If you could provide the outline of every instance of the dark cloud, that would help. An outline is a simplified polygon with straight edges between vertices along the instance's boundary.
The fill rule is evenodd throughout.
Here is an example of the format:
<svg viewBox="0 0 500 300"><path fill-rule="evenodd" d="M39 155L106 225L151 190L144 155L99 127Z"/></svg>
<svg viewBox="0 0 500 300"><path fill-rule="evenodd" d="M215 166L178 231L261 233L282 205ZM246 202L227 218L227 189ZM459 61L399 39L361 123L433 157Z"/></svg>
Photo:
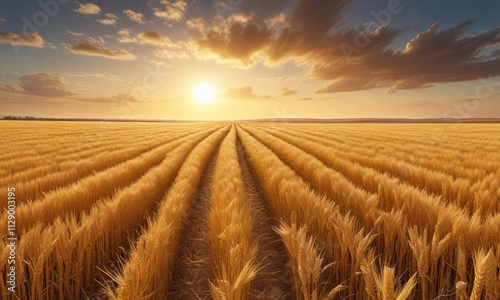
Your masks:
<svg viewBox="0 0 500 300"><path fill-rule="evenodd" d="M327 93L383 88L390 92L407 89L417 89L430 87L435 84L475 80L484 77L500 75L500 50L492 51L487 50L500 45L500 27L484 30L476 34L467 34L476 21L468 20L449 29L439 30L439 21L408 41L404 49L394 49L392 45L403 30L373 23L337 31L338 24L346 24L342 17L344 9L351 1L313 0L298 0L289 14L279 14L268 20L259 21L251 17L244 19L230 17L224 20L215 18L211 23L204 26L196 40L201 58L215 58L221 62L228 61L249 67L259 60L269 65L281 64L287 61L291 61L309 68L306 74L308 78L319 79L327 82L316 92ZM196 29L202 27L190 24ZM197 21L197 25L203 22Z"/></svg>
<svg viewBox="0 0 500 300"><path fill-rule="evenodd" d="M304 42L311 41L316 41L323 38L337 22L341 21L341 13L348 4L352 2L351 0L339 0L335 1L329 0L298 0L291 15L287 21L287 34L292 33L301 38Z"/></svg>
<svg viewBox="0 0 500 300"><path fill-rule="evenodd" d="M491 57L494 59L500 59L500 49L499 49L497 50L496 50L491 53Z"/></svg>
<svg viewBox="0 0 500 300"><path fill-rule="evenodd" d="M87 87L80 83L72 84L68 84L62 74L48 73L37 73L33 74L23 75L19 76L19 84L0 84L0 91L22 94L33 96L45 97L52 98L56 97L74 101L98 103L115 103L136 102L140 102L141 100L131 95L125 93L108 96L82 96L72 91L86 91ZM76 75L68 75L71 76L92 76L121 80L120 78L115 75L104 73L95 73L87 73ZM128 81L127 84L135 84L132 82Z"/></svg>
<svg viewBox="0 0 500 300"><path fill-rule="evenodd" d="M24 36L13 33L0 31L0 43L5 43L13 45L22 46L28 46L42 48L44 44L44 40L43 39L38 33L34 33L30 35L26 35Z"/></svg>
<svg viewBox="0 0 500 300"><path fill-rule="evenodd" d="M234 15L228 18L225 22L215 20L205 31L201 38L197 42L201 49L209 51L217 55L220 60L238 60L247 65L254 63L250 58L261 53L268 62L277 62L290 59L297 59L299 55L312 55L314 51L320 48L326 35L333 25L341 20L340 16L342 11L351 1L311 0L298 0L290 15L280 14L274 16L260 24L253 22L253 18L246 18L244 23L240 22L241 17ZM273 25L282 24L278 29Z"/></svg>
<svg viewBox="0 0 500 300"><path fill-rule="evenodd" d="M370 44L369 49L360 49L360 53L355 53L347 59L331 59L329 62L325 59L316 64L310 69L309 76L331 81L317 92L337 92L378 88L386 88L390 92L407 89L427 88L437 83L445 83L475 80L479 78L500 75L500 59L492 55L482 55L482 51L500 43L500 27L484 31L478 34L465 36L464 32L473 25L475 21L466 21L446 30L439 31L439 23L435 23L427 30L418 34L415 38L408 42L404 50L395 50L385 49L388 44L396 35L387 34L381 39L377 39L381 32L374 34L373 41L382 41L379 47L374 47Z"/></svg>
<svg viewBox="0 0 500 300"><path fill-rule="evenodd" d="M217 55L222 60L230 61L235 60L242 62L245 65L251 65L253 56L268 47L271 40L271 32L266 26L259 26L253 23L243 23L234 21L228 25L214 25L204 33L202 38L197 41L198 46L203 50Z"/></svg>
<svg viewBox="0 0 500 300"><path fill-rule="evenodd" d="M20 84L19 86L25 93L38 96L49 97L67 97L72 96L75 94L69 90L63 76L59 74L43 73L38 73L36 74L23 75L19 77Z"/></svg>
<svg viewBox="0 0 500 300"><path fill-rule="evenodd" d="M118 32L119 34L118 41L121 43L150 44L148 45L162 46L175 47L174 43L167 37L162 35L157 32L153 31L142 32L132 36L130 30L126 29L122 29Z"/></svg>
<svg viewBox="0 0 500 300"><path fill-rule="evenodd" d="M293 90L287 87L285 87L281 89L281 96L288 96L297 94L298 92L297 90Z"/></svg>
<svg viewBox="0 0 500 300"><path fill-rule="evenodd" d="M147 31L149 32L144 32L137 35L138 40L142 43L157 45L165 45L170 43L170 39L166 37L162 36L157 32L151 31Z"/></svg>
<svg viewBox="0 0 500 300"><path fill-rule="evenodd" d="M14 84L1 84L0 82L0 91L3 91L15 93L22 93L26 92L18 85Z"/></svg>

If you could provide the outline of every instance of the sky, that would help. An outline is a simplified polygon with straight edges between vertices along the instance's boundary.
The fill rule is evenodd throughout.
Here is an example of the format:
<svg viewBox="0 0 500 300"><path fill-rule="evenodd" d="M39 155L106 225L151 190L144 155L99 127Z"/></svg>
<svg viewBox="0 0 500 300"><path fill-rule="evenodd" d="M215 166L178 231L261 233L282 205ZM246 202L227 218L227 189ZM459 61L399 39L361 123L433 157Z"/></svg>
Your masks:
<svg viewBox="0 0 500 300"><path fill-rule="evenodd" d="M229 0L105 0L81 1L59 0L1 0L0 5L0 115L73 118L215 120L281 118L500 118L500 1L494 0ZM202 83L210 88L200 93L215 93L215 98L202 101L193 96Z"/></svg>

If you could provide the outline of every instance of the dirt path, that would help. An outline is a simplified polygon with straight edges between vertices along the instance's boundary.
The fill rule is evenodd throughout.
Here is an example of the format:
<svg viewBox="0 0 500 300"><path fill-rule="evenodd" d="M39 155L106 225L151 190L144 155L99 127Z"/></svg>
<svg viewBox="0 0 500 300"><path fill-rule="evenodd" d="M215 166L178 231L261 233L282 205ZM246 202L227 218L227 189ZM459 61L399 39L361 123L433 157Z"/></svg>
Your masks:
<svg viewBox="0 0 500 300"><path fill-rule="evenodd" d="M208 216L210 205L210 191L218 148L212 156L203 175L194 200L194 204L186 217L173 273L172 289L167 299L212 299L208 282L211 277L211 261L208 240ZM287 255L278 235L271 229L278 224L271 216L259 185L256 181L250 169L241 145L238 141L238 155L247 198L251 202L253 225L253 239L258 241L258 247L257 261L261 263L263 267L254 281L252 299L281 300L292 299L289 273L286 267Z"/></svg>
<svg viewBox="0 0 500 300"><path fill-rule="evenodd" d="M210 206L211 186L216 159L219 148L217 147L212 156L203 174L195 196L194 203L187 216L184 220L184 228L182 232L173 273L172 288L170 293L168 299L211 299L210 291L208 281L211 275L211 261L208 240L208 215Z"/></svg>
<svg viewBox="0 0 500 300"><path fill-rule="evenodd" d="M247 198L251 203L252 217L254 226L253 231L253 239L258 241L259 246L257 256L257 261L261 263L263 267L253 282L253 295L252 299L265 299L270 300L283 299L292 299L290 281L291 279L286 267L287 255L279 236L272 228L277 225L276 220L272 218L264 197L261 188L252 173L244 153L244 149L238 139L238 156Z"/></svg>

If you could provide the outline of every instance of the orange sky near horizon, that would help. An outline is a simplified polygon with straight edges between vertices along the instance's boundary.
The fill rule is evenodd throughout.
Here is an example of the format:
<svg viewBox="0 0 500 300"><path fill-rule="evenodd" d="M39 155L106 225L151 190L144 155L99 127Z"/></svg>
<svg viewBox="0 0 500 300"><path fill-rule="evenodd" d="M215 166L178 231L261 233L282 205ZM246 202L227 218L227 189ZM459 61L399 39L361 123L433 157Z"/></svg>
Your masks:
<svg viewBox="0 0 500 300"><path fill-rule="evenodd" d="M500 11L500 2L490 0L480 0L476 2L443 0L439 5L435 1L361 0L338 1L324 0L276 0L269 2L238 0L224 6L222 1L166 0L137 2L131 1L74 1L48 0L44 5L26 0L0 3L0 115L27 115L39 117L137 119L226 120L285 118L500 118L500 22L495 12ZM204 81L212 86L216 95L212 102L203 104L193 96L196 86Z"/></svg>

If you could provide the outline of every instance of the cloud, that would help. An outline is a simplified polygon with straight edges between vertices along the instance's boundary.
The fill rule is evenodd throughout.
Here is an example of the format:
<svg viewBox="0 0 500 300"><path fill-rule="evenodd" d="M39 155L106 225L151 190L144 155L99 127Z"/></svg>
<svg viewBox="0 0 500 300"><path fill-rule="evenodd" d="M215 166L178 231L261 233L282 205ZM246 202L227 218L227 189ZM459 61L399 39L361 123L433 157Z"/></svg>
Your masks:
<svg viewBox="0 0 500 300"><path fill-rule="evenodd" d="M74 43L62 43L63 47L70 53L90 56L95 56L118 60L135 60L136 56L125 49L114 47L110 47L106 45L105 40L101 37L90 37L82 33L67 31L74 39Z"/></svg>
<svg viewBox="0 0 500 300"><path fill-rule="evenodd" d="M279 26L283 25L286 21L286 15L285 13L281 13L265 21L265 23L269 26Z"/></svg>
<svg viewBox="0 0 500 300"><path fill-rule="evenodd" d="M170 59L174 58L181 59L188 59L191 57L189 53L190 46L189 43L183 42L172 42L153 50L153 55L158 59Z"/></svg>
<svg viewBox="0 0 500 300"><path fill-rule="evenodd" d="M70 36L79 38L80 37L84 37L85 35L84 33L69 31L66 32L70 35Z"/></svg>
<svg viewBox="0 0 500 300"><path fill-rule="evenodd" d="M277 81L296 80L300 80L302 76L301 74L297 73L298 74L294 74L282 75L272 76L266 77L256 78L257 81L266 81L264 82L273 81Z"/></svg>
<svg viewBox="0 0 500 300"><path fill-rule="evenodd" d="M269 64L274 64L289 60L300 61L306 56L312 57L314 51L320 51L323 41L333 26L342 20L342 11L352 1L312 0L298 0L290 12L286 14L282 13L275 15L259 24L252 18L246 18L247 23L236 22L242 18L229 18L225 20L216 17L210 26L206 27L202 35L196 41L202 53L208 52L207 58L215 58L222 61L227 60L238 61L245 66L249 66L259 60L264 60Z"/></svg>
<svg viewBox="0 0 500 300"><path fill-rule="evenodd" d="M116 20L110 19L98 19L97 22L103 25L114 25L116 24Z"/></svg>
<svg viewBox="0 0 500 300"><path fill-rule="evenodd" d="M47 73L36 73L38 74L21 75L19 78L20 84L19 86L22 91L27 94L45 97L69 97L74 95L74 93L70 91L67 85L63 76L59 74Z"/></svg>
<svg viewBox="0 0 500 300"><path fill-rule="evenodd" d="M141 102L141 99L140 99L128 94L120 93L122 94L118 94L110 96L106 96L86 97L75 97L75 99L83 102L102 103L124 103L137 102Z"/></svg>
<svg viewBox="0 0 500 300"><path fill-rule="evenodd" d="M125 43L146 44L167 47L172 47L174 44L169 38L161 35L157 32L153 31L142 32L137 34L134 36L131 35L130 30L126 29L123 29L118 32L119 34L118 41L121 43Z"/></svg>
<svg viewBox="0 0 500 300"><path fill-rule="evenodd" d="M57 46L52 43L47 43L46 46L46 48L53 49L58 49Z"/></svg>
<svg viewBox="0 0 500 300"><path fill-rule="evenodd" d="M125 79L123 77L105 72L83 72L85 73L70 74L66 74L66 76L85 77L98 77L116 81L127 85L135 85L138 83L133 81Z"/></svg>
<svg viewBox="0 0 500 300"><path fill-rule="evenodd" d="M13 84L4 84L0 83L0 91L4 91L14 93L25 93L25 92L19 85Z"/></svg>
<svg viewBox="0 0 500 300"><path fill-rule="evenodd" d="M248 23L254 20L255 15L254 13L244 12L240 12L238 13L233 14L229 17L230 21L232 21L242 23Z"/></svg>
<svg viewBox="0 0 500 300"><path fill-rule="evenodd" d="M6 19L2 18L0 18L0 23L2 23L6 22Z"/></svg>
<svg viewBox="0 0 500 300"><path fill-rule="evenodd" d="M203 36L195 42L199 48L198 54L202 57L210 58L215 57L221 61L232 62L237 61L241 62L244 66L251 66L254 62L254 58L268 47L271 40L272 34L268 28L259 26L253 23L245 24L237 22L233 22L229 24L217 24L217 20L207 31L203 32Z"/></svg>
<svg viewBox="0 0 500 300"><path fill-rule="evenodd" d="M128 51L124 49L118 48L114 48L97 46L86 43L68 44L64 43L63 45L65 49L71 53L84 55L91 56L95 56L118 60L135 60L136 56Z"/></svg>
<svg viewBox="0 0 500 300"><path fill-rule="evenodd" d="M131 36L130 29L124 28L123 28L118 31L119 38L118 36L118 41L121 43L138 43L138 41L135 37Z"/></svg>
<svg viewBox="0 0 500 300"><path fill-rule="evenodd" d="M153 31L149 31L147 32L143 32L138 34L137 36L138 40L142 43L156 45L165 45L170 43L171 42L169 38L161 36L159 33Z"/></svg>
<svg viewBox="0 0 500 300"><path fill-rule="evenodd" d="M168 37L160 35L158 32L152 31L143 32L133 35L131 33L130 29L124 28L118 31L119 36L117 40L121 43L127 43L157 46L152 52L154 56L152 59L157 61L168 58L172 58L185 59L190 58L189 49L193 47L190 42L182 41L171 41Z"/></svg>
<svg viewBox="0 0 500 300"><path fill-rule="evenodd" d="M30 35L24 35L24 36L13 33L0 31L0 43L5 43L18 46L28 46L42 48L44 44L44 40L43 39L38 33L34 33Z"/></svg>
<svg viewBox="0 0 500 300"><path fill-rule="evenodd" d="M120 35L126 36L130 35L130 29L126 28L123 28L119 30L118 33Z"/></svg>
<svg viewBox="0 0 500 300"><path fill-rule="evenodd" d="M19 84L0 84L0 91L28 95L32 101L34 96L49 98L64 98L68 100L74 100L83 102L104 103L113 103L140 102L142 99L124 93L108 96L89 96L79 95L73 91L85 92L89 87L81 83L76 83L68 84L62 74L52 73L36 73L36 74L19 75ZM93 73L66 74L66 76L86 77L90 76L101 77L115 80L124 81L121 77L107 73L91 72ZM127 84L135 84L131 82Z"/></svg>
<svg viewBox="0 0 500 300"><path fill-rule="evenodd" d="M226 89L226 90L223 95L225 98L238 99L253 99L259 97L253 92L253 88L250 86L243 86L245 87L230 88Z"/></svg>
<svg viewBox="0 0 500 300"><path fill-rule="evenodd" d="M143 14L135 12L131 10L124 10L123 12L129 19L130 20L134 22L140 23L144 23L143 18Z"/></svg>
<svg viewBox="0 0 500 300"><path fill-rule="evenodd" d="M297 94L298 92L297 90L293 90L287 87L285 87L281 89L281 96L288 96Z"/></svg>
<svg viewBox="0 0 500 300"><path fill-rule="evenodd" d="M374 78L371 80L367 80L363 78L342 78L344 79L339 79L331 81L328 83L320 87L315 91L318 93L323 93L344 92L348 92L360 90L364 90L378 88L382 87L382 85L378 79Z"/></svg>
<svg viewBox="0 0 500 300"><path fill-rule="evenodd" d="M106 18L102 19L98 19L97 22L104 25L115 25L117 21L118 17L115 15L111 13L107 13L105 14Z"/></svg>
<svg viewBox="0 0 500 300"><path fill-rule="evenodd" d="M403 50L388 50L373 43L373 47L353 54L349 60L336 58L327 56L312 67L309 72L310 77L331 81L316 91L322 93L340 92L378 88L386 88L388 93L408 89L418 89L430 87L437 83L446 83L475 80L481 78L500 75L500 58L490 55L484 55L482 51L500 43L500 27L486 30L474 35L465 36L464 32L473 26L474 21L470 20L445 30L439 31L439 23L432 24L428 30L420 33L414 38L408 42ZM381 39L376 38L382 35L382 30L373 34L374 41L387 40L380 45L387 44L395 38L389 35Z"/></svg>
<svg viewBox="0 0 500 300"><path fill-rule="evenodd" d="M166 62L160 60L152 59L145 59L144 61L151 64L159 66L163 66L168 67L170 66L166 64Z"/></svg>
<svg viewBox="0 0 500 300"><path fill-rule="evenodd" d="M200 17L196 18L187 20L185 24L187 28L196 32L201 32L202 30L206 25L206 24L203 18Z"/></svg>
<svg viewBox="0 0 500 300"><path fill-rule="evenodd" d="M219 62L228 62L245 67L251 66L258 62L271 66L291 61L300 66L307 68L306 77L310 79L320 79L326 83L315 92L322 93L343 92L382 88L389 92L394 92L399 90L428 88L436 84L475 80L481 78L500 75L500 52L494 50L500 43L500 27L493 28L473 34L467 34L476 21L468 20L450 28L441 31L439 21L408 41L403 49L394 48L396 40L404 30L374 23L364 24L357 27L346 27L345 7L353 1L309 0L298 0L291 11L286 14L278 14L266 20L246 19L231 17L223 20L218 16L206 24L194 38L194 42L197 46L196 54L199 59L214 59ZM201 28L192 24L192 28Z"/></svg>
<svg viewBox="0 0 500 300"><path fill-rule="evenodd" d="M79 4L79 7L75 11L81 14L90 15L92 15L99 14L101 10L100 7L94 4L90 3L87 3L83 4Z"/></svg>
<svg viewBox="0 0 500 300"><path fill-rule="evenodd" d="M182 20L184 16L186 10L187 4L185 0L160 0L161 8L156 8L154 14L158 18L165 20L169 22L176 22Z"/></svg>

